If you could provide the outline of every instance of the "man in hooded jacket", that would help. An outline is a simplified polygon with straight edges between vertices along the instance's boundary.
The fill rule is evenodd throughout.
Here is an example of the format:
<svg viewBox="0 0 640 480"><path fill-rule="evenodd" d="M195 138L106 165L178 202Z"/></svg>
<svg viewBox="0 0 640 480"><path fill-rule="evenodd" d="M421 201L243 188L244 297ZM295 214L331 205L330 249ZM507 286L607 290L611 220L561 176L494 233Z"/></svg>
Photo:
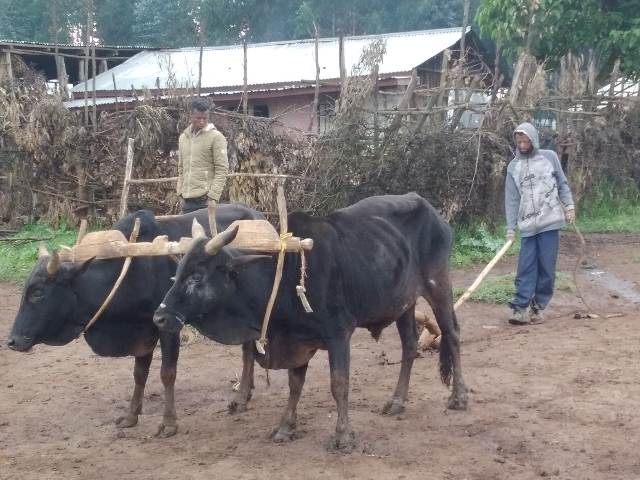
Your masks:
<svg viewBox="0 0 640 480"><path fill-rule="evenodd" d="M553 296L560 229L565 226L565 222L575 223L575 210L570 188L555 151L539 149L538 133L533 125L524 122L515 130L516 156L508 165L505 189L505 206L507 227L507 240L515 239L516 226L519 230L522 238L515 284L516 293L514 299L508 304L512 311L509 322L515 325L523 325L543 322L543 311Z"/></svg>
<svg viewBox="0 0 640 480"><path fill-rule="evenodd" d="M209 120L211 106L207 98L196 98L190 104L190 115L191 125L185 129L179 138L179 148L177 194L180 200L181 213L188 213L209 206L214 206L219 199L224 189L229 166L227 154L227 143L225 138Z"/></svg>

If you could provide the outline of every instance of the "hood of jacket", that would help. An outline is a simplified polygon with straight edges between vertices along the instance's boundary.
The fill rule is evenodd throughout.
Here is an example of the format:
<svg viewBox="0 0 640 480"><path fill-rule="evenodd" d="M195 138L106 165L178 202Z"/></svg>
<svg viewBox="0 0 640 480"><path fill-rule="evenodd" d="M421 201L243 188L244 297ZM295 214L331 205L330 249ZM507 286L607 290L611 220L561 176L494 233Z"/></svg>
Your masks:
<svg viewBox="0 0 640 480"><path fill-rule="evenodd" d="M535 156L539 148L539 140L538 133L535 127L531 124L526 122L521 124L515 129L514 134L514 140L517 133L525 134L530 140L533 148L532 152L527 155L522 154L519 149L516 148L516 159L522 159L529 158Z"/></svg>

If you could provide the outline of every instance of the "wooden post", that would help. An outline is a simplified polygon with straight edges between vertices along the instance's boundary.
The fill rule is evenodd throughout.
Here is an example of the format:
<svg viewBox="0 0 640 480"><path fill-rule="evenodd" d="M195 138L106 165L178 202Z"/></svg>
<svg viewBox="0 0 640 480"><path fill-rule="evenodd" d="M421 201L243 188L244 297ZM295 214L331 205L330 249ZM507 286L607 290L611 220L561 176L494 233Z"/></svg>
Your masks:
<svg viewBox="0 0 640 480"><path fill-rule="evenodd" d="M280 224L280 231L281 235L285 235L288 231L288 222L286 205L286 201L283 187L280 183L277 188L277 204L279 216Z"/></svg>
<svg viewBox="0 0 640 480"><path fill-rule="evenodd" d="M89 71L90 49L89 44L90 46L91 18L91 10L89 6L89 2L87 2L87 23L86 28L87 28L85 44L84 76L84 121L85 127L88 127L89 121L88 96L88 83Z"/></svg>
<svg viewBox="0 0 640 480"><path fill-rule="evenodd" d="M120 206L120 219L126 215L128 198L129 189L132 172L133 157L134 149L134 141L133 137L128 139L127 155L124 180Z"/></svg>
<svg viewBox="0 0 640 480"><path fill-rule="evenodd" d="M340 32L339 41L339 61L340 83L341 86L339 99L338 108L336 108L336 112L342 109L342 104L345 98L346 92L347 75L346 72L346 63L344 51L344 35Z"/></svg>
<svg viewBox="0 0 640 480"><path fill-rule="evenodd" d="M314 120L317 118L318 114L317 110L319 97L320 80L320 76L319 51L319 34L317 25L314 24L315 32L315 54L316 74L316 78L314 94L314 99L312 107L311 116L308 131L311 132L313 131Z"/></svg>
<svg viewBox="0 0 640 480"><path fill-rule="evenodd" d="M93 0L89 0L90 26L90 40L92 63L92 110L93 130L94 138L97 134L97 120L96 97L96 79L97 73L96 60L96 56L95 43L93 35L94 31L93 6Z"/></svg>
<svg viewBox="0 0 640 480"><path fill-rule="evenodd" d="M497 93L499 88L500 78L500 66L499 68L500 60L500 51L502 47L501 42L501 33L499 30L498 37L496 43L496 53L494 69L494 76L493 80L492 91L491 104L495 103L497 99Z"/></svg>
<svg viewBox="0 0 640 480"><path fill-rule="evenodd" d="M13 86L13 77L11 61L11 54L8 50L4 54L4 61L2 64L2 68L0 74L0 80L7 79L7 83L11 86Z"/></svg>
<svg viewBox="0 0 640 480"><path fill-rule="evenodd" d="M248 56L248 48L246 36L245 36L243 41L244 61L243 63L244 67L244 73L243 92L242 96L243 100L242 107L244 116L248 114L248 100L247 96L248 72L247 58Z"/></svg>
<svg viewBox="0 0 640 480"><path fill-rule="evenodd" d="M378 112L379 108L379 65L375 63L372 74L375 76L375 81L373 93L373 107L374 111L373 122L373 132L374 150L376 156L378 151L379 145L379 116Z"/></svg>
<svg viewBox="0 0 640 480"><path fill-rule="evenodd" d="M84 217L81 221L77 239L76 241L76 245L80 244L80 243L86 234L88 226L88 222Z"/></svg>
<svg viewBox="0 0 640 480"><path fill-rule="evenodd" d="M264 347L267 341L266 337L266 333L271 313L279 287L283 272L284 256L284 251L281 249L277 262L274 282L271 294L267 305L262 327L260 339L255 342L256 348L261 355L265 353ZM277 196L278 210L280 218L280 227L281 239L283 239L288 230L286 202L282 185L278 185L277 190Z"/></svg>
<svg viewBox="0 0 640 480"><path fill-rule="evenodd" d="M198 76L197 95L200 96L201 92L202 68L203 53L204 39L204 25L202 15L200 16L199 35L200 46L199 55L199 72Z"/></svg>
<svg viewBox="0 0 640 480"><path fill-rule="evenodd" d="M215 204L213 205L207 205L209 222L210 226L211 236L212 239L216 234L217 236L217 228L215 216Z"/></svg>
<svg viewBox="0 0 640 480"><path fill-rule="evenodd" d="M459 101L459 91L462 81L464 68L465 64L466 46L466 32L468 24L469 8L470 0L464 0L463 11L463 23L461 35L460 46L459 63L458 70L456 78L455 95L455 103L457 104Z"/></svg>

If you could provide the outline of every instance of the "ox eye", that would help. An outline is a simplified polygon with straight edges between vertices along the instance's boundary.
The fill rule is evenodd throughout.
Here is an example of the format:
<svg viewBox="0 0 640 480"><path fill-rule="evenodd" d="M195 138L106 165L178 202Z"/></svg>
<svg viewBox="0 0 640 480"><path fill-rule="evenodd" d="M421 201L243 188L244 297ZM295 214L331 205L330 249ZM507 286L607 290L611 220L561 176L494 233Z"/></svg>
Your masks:
<svg viewBox="0 0 640 480"><path fill-rule="evenodd" d="M197 272L190 276L190 281L194 283L198 283L201 282L203 277L201 273Z"/></svg>
<svg viewBox="0 0 640 480"><path fill-rule="evenodd" d="M39 288L34 290L33 290L30 295L32 299L38 299L43 297L44 293L45 292L41 289Z"/></svg>

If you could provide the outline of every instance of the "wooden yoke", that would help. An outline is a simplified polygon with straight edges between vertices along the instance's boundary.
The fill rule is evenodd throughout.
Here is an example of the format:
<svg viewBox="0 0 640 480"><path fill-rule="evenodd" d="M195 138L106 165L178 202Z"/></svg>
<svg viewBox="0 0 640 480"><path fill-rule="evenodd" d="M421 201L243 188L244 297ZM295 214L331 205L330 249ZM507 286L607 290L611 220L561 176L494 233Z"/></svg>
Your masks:
<svg viewBox="0 0 640 480"><path fill-rule="evenodd" d="M170 242L167 236L158 236L151 242L130 243L119 230L107 230L87 233L78 244L73 247L62 247L59 253L61 261L83 261L93 257L100 259L145 256L181 255L187 252L194 240L189 237L183 237L177 242ZM234 241L229 244L230 247L248 249L269 253L276 253L281 251L283 244L285 252L300 252L304 250L310 250L313 246L313 240L296 237L288 237L282 240L271 224L265 220L237 220L228 228L239 227L238 233Z"/></svg>

